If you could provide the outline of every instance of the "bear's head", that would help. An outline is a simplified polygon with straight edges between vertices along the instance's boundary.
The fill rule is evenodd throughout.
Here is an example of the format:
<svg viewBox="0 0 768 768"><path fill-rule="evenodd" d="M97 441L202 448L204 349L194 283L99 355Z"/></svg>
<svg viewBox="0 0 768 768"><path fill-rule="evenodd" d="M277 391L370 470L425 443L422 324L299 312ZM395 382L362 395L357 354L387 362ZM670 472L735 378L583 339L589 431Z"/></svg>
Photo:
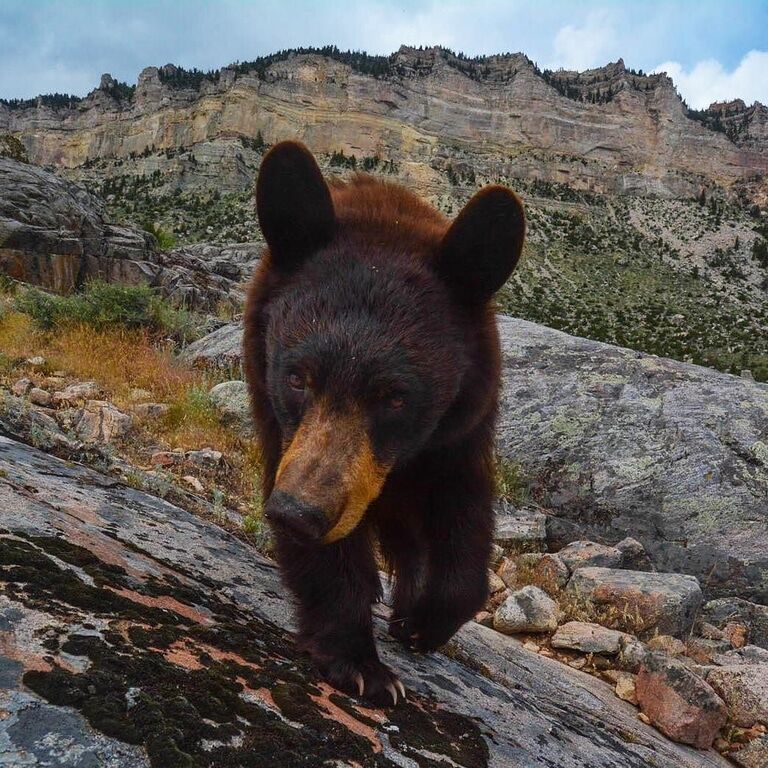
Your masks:
<svg viewBox="0 0 768 768"><path fill-rule="evenodd" d="M335 190L329 188L311 154L301 144L286 142L276 145L263 159L257 186L257 214L268 245L266 278L272 288L263 313L264 397L282 438L282 454L264 514L273 524L289 529L296 537L330 543L350 534L382 491L389 476L404 470L420 453L449 448L480 423L495 407L498 382L498 346L491 299L512 273L521 253L525 228L524 212L518 198L505 187L489 186L476 193L452 224L402 188L364 179L356 182L368 198L355 217L343 216L334 207ZM420 229L420 216L430 221ZM372 184L381 192L371 196Z"/></svg>

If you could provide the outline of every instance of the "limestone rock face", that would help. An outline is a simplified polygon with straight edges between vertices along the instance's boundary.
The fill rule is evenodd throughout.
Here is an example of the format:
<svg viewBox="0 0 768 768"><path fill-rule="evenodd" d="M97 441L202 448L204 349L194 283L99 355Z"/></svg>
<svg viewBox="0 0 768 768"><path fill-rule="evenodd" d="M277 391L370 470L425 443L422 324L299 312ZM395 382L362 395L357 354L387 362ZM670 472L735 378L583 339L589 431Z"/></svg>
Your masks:
<svg viewBox="0 0 768 768"><path fill-rule="evenodd" d="M388 768L425 764L501 768L514 765L590 768L672 765L682 768L726 768L727 762L714 752L697 752L670 742L637 718L634 708L616 698L608 685L551 660L526 651L515 641L480 625L468 624L454 639L449 654L414 655L386 636L385 611L377 608L376 633L383 660L397 669L408 691L408 700L396 708L377 711L333 690L320 680L292 639L291 607L275 566L238 538L207 521L72 462L64 462L5 437L0 437L0 672L0 740L4 765L78 767L87 764L129 768L175 764L274 766L277 754L285 765L358 764Z"/></svg>
<svg viewBox="0 0 768 768"><path fill-rule="evenodd" d="M388 60L379 75L366 74L332 58L311 54L290 54L273 62L262 71L227 69L191 88L177 80L178 70L169 66L143 69L132 101L118 101L98 89L71 109L52 109L41 104L25 109L0 108L0 129L21 138L33 162L73 168L90 160L136 156L148 149L165 150L206 144L235 136L255 137L259 131L269 144L287 138L301 138L314 152L329 153L340 150L360 156L378 155L402 164L414 164L412 183L426 193L432 183L428 169L466 161L485 174L561 181L602 192L659 194L667 197L694 196L704 184L718 183L727 187L768 170L763 109L757 107L755 116L739 118L749 129L727 133L689 118L671 80L664 75L639 76L627 70L621 61L585 73L563 72L546 77L522 54L489 57L481 63L466 62L439 48L420 50L404 47ZM219 183L231 184L241 172L231 156Z"/></svg>

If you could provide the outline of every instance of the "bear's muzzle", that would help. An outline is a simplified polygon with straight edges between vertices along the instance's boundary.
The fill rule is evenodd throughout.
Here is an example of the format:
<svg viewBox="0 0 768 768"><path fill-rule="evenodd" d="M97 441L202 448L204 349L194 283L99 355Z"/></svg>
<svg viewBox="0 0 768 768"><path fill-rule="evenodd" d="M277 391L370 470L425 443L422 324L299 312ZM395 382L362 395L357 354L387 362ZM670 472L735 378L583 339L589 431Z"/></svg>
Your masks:
<svg viewBox="0 0 768 768"><path fill-rule="evenodd" d="M321 400L309 410L285 451L276 473L274 489L265 507L265 514L269 520L304 538L331 543L348 535L359 523L369 505L380 493L390 468L377 461L370 443L363 413L355 407L341 413ZM326 520L324 527L320 515Z"/></svg>

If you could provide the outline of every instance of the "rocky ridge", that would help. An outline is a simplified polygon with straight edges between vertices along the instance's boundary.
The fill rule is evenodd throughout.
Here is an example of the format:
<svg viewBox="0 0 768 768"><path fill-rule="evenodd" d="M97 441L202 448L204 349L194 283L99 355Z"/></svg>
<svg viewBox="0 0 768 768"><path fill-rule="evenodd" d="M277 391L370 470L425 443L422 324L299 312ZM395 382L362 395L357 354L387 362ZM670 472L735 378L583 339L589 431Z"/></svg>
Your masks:
<svg viewBox="0 0 768 768"><path fill-rule="evenodd" d="M433 192L441 168L466 163L485 175L562 182L599 192L654 194L669 197L694 197L702 187L752 183L768 170L764 131L764 107L739 113L739 129L725 133L690 118L669 77L632 73L621 61L585 73L543 73L522 53L468 60L439 48L417 49L403 47L390 57L346 56L332 52L288 52L225 68L209 75L168 67L143 69L134 92L117 90L111 77L102 78L101 86L76 103L47 105L44 97L33 104L0 104L0 129L20 138L33 162L72 168L111 158L129 162L145 154L178 152L181 148L211 146L208 156L185 171L203 178L218 167L217 185L242 186L253 177L253 158L245 145L259 135L269 144L287 137L301 138L317 153L344 152L406 165L405 176L424 193Z"/></svg>

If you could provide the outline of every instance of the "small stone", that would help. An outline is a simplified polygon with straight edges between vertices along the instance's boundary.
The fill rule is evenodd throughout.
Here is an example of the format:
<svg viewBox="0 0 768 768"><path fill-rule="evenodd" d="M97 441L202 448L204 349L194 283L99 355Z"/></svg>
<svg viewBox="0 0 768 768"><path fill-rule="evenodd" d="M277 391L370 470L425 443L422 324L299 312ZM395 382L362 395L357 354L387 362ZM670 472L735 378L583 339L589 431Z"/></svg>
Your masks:
<svg viewBox="0 0 768 768"><path fill-rule="evenodd" d="M741 648L730 650L723 654L716 656L713 660L715 664L722 666L729 666L737 664L768 664L768 650L754 645L747 645Z"/></svg>
<svg viewBox="0 0 768 768"><path fill-rule="evenodd" d="M177 451L158 451L153 453L150 459L150 463L156 466L168 467L176 465L182 462L184 458L184 453Z"/></svg>
<svg viewBox="0 0 768 768"><path fill-rule="evenodd" d="M585 540L571 542L557 553L560 558L570 571L583 567L594 567L617 568L621 566L624 558L623 554L616 548Z"/></svg>
<svg viewBox="0 0 768 768"><path fill-rule="evenodd" d="M536 653L539 653L540 649L540 646L532 641L528 641L524 642L522 647L529 651Z"/></svg>
<svg viewBox="0 0 768 768"><path fill-rule="evenodd" d="M246 432L252 431L252 425L249 393L245 381L234 380L218 384L211 389L209 395L212 401L225 420L238 425Z"/></svg>
<svg viewBox="0 0 768 768"><path fill-rule="evenodd" d="M622 672L616 681L614 691L617 697L634 705L638 704L636 689L636 676L630 673Z"/></svg>
<svg viewBox="0 0 768 768"><path fill-rule="evenodd" d="M651 724L651 720L645 713L641 712L639 712L637 716L639 720L640 720L646 724L650 725Z"/></svg>
<svg viewBox="0 0 768 768"><path fill-rule="evenodd" d="M34 368L43 368L46 364L46 359L41 356L34 356L26 359L26 364Z"/></svg>
<svg viewBox="0 0 768 768"><path fill-rule="evenodd" d="M14 383L11 388L11 392L18 397L25 397L33 387L33 382L27 378L22 378Z"/></svg>
<svg viewBox="0 0 768 768"><path fill-rule="evenodd" d="M568 663L568 665L576 669L581 669L585 667L587 662L585 658L582 657L570 660Z"/></svg>
<svg viewBox="0 0 768 768"><path fill-rule="evenodd" d="M505 583L498 575L491 570L490 569L488 573L489 587L490 594L494 594L505 589L507 585Z"/></svg>
<svg viewBox="0 0 768 768"><path fill-rule="evenodd" d="M726 639L726 635L724 631L707 622L702 622L697 630L702 637L707 639L720 640Z"/></svg>
<svg viewBox="0 0 768 768"><path fill-rule="evenodd" d="M740 648L746 645L749 634L749 630L747 626L741 623L735 622L728 622L725 626L723 630L727 640L733 648Z"/></svg>
<svg viewBox="0 0 768 768"><path fill-rule="evenodd" d="M475 615L475 621L480 624L487 627L493 627L493 614L488 611L481 611Z"/></svg>
<svg viewBox="0 0 768 768"><path fill-rule="evenodd" d="M651 566L650 560L644 547L641 542L631 537L627 537L616 544L614 548L621 553L622 558L621 567L626 569L635 570L650 570Z"/></svg>
<svg viewBox="0 0 768 768"><path fill-rule="evenodd" d="M494 628L505 634L513 634L527 632L550 632L556 630L560 611L559 606L546 593L534 586L528 586L509 595L494 614Z"/></svg>
<svg viewBox="0 0 768 768"><path fill-rule="evenodd" d="M653 651L662 652L674 657L682 655L686 649L686 645L680 639L667 635L658 635L651 638L647 641L648 648Z"/></svg>
<svg viewBox="0 0 768 768"><path fill-rule="evenodd" d="M729 757L741 768L765 768L768 764L768 736L761 736L751 742L743 748L733 753L729 753Z"/></svg>
<svg viewBox="0 0 768 768"><path fill-rule="evenodd" d="M698 581L695 577L672 573L643 572L595 567L586 567L575 570L566 588L579 598L598 608L607 607L616 609L622 615L630 617L633 623L632 630L638 632L654 629L666 634L683 635L691 629L702 601L702 594Z"/></svg>
<svg viewBox="0 0 768 768"><path fill-rule="evenodd" d="M98 443L108 443L116 439L124 437L132 428L132 420L130 416L124 413L107 401L88 400L83 408L78 413L75 419L75 431L79 439L85 442Z"/></svg>
<svg viewBox="0 0 768 768"><path fill-rule="evenodd" d="M630 637L624 633L587 622L572 621L558 627L551 641L553 647L577 650L586 653L607 654L612 655L619 652L622 638Z"/></svg>
<svg viewBox="0 0 768 768"><path fill-rule="evenodd" d="M69 385L61 392L55 392L52 397L52 402L55 407L70 407L81 403L88 400L94 400L100 395L100 390L95 381L87 381Z"/></svg>
<svg viewBox="0 0 768 768"><path fill-rule="evenodd" d="M703 749L709 748L725 723L728 713L724 702L708 684L694 674L681 662L658 653L651 653L645 660L636 679L636 694L641 711L648 716L652 724L671 739Z"/></svg>
<svg viewBox="0 0 768 768"><path fill-rule="evenodd" d="M47 391L41 388L33 387L29 392L29 400L32 404L43 407L47 407L51 404L52 398L51 394Z"/></svg>
<svg viewBox="0 0 768 768"><path fill-rule="evenodd" d="M494 543L491 547L491 554L489 562L489 567L495 571L497 571L504 557L504 550L498 545Z"/></svg>
<svg viewBox="0 0 768 768"><path fill-rule="evenodd" d="M521 552L542 551L546 550L546 516L535 510L526 509L518 510L503 500L499 500L496 509L496 516L494 540L505 552L517 554Z"/></svg>
<svg viewBox="0 0 768 768"><path fill-rule="evenodd" d="M205 492L205 488L204 487L199 479L191 475L187 475L181 479L194 489L196 492L201 494Z"/></svg>
<svg viewBox="0 0 768 768"><path fill-rule="evenodd" d="M507 587L513 588L513 589L517 587L517 582L518 568L516 563L512 559L504 557L502 560L498 568L497 573Z"/></svg>
<svg viewBox="0 0 768 768"><path fill-rule="evenodd" d="M569 569L558 555L546 553L529 553L520 555L517 559L518 572L525 574L526 581L535 585L548 592L553 593L558 591L566 586L570 575Z"/></svg>
<svg viewBox="0 0 768 768"><path fill-rule="evenodd" d="M726 640L715 640L704 638L690 637L686 644L686 655L700 664L710 664L717 655L725 652L730 649L730 643Z"/></svg>
<svg viewBox="0 0 768 768"><path fill-rule="evenodd" d="M742 664L715 668L707 677L707 681L725 701L729 708L731 721L737 725L748 728L757 723L768 723L768 664Z"/></svg>
<svg viewBox="0 0 768 768"><path fill-rule="evenodd" d="M622 639L620 653L618 659L619 664L623 669L634 672L637 672L644 661L647 655L651 652L645 644L629 635Z"/></svg>
<svg viewBox="0 0 768 768"><path fill-rule="evenodd" d="M150 420L161 419L170 411L170 405L159 403L139 403L133 407L134 414L139 418L143 420Z"/></svg>
<svg viewBox="0 0 768 768"><path fill-rule="evenodd" d="M152 393L146 389L136 388L131 389L129 397L132 402L137 403L152 400Z"/></svg>
<svg viewBox="0 0 768 768"><path fill-rule="evenodd" d="M188 451L185 455L186 460L195 465L204 469L215 470L221 466L223 459L223 454L219 451L208 448L198 450Z"/></svg>

